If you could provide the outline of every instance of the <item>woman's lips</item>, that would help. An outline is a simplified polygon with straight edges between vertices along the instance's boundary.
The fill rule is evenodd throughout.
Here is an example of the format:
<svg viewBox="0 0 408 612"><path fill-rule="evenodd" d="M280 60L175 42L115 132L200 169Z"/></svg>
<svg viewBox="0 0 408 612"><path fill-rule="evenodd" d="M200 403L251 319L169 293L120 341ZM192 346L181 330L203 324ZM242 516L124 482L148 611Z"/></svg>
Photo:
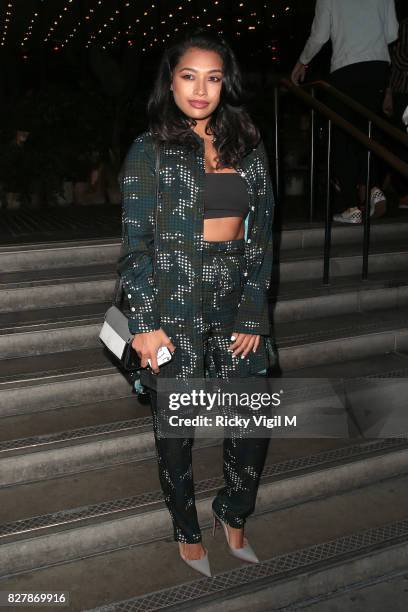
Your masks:
<svg viewBox="0 0 408 612"><path fill-rule="evenodd" d="M189 104L195 108L203 108L209 105L209 103L208 102L198 101L189 101Z"/></svg>

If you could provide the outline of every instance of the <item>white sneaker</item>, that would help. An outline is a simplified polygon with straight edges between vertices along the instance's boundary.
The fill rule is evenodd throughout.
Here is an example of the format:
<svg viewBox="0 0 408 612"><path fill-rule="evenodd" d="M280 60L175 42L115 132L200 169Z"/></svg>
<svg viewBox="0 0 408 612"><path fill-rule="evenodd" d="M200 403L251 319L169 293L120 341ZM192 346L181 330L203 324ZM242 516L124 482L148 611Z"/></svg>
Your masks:
<svg viewBox="0 0 408 612"><path fill-rule="evenodd" d="M385 214L386 210L386 197L384 193L380 189L375 187L371 189L370 208L370 217L375 218L381 217Z"/></svg>
<svg viewBox="0 0 408 612"><path fill-rule="evenodd" d="M341 213L333 215L333 221L340 222L340 223L361 224L362 222L362 215L361 210L357 207L352 207L347 209Z"/></svg>

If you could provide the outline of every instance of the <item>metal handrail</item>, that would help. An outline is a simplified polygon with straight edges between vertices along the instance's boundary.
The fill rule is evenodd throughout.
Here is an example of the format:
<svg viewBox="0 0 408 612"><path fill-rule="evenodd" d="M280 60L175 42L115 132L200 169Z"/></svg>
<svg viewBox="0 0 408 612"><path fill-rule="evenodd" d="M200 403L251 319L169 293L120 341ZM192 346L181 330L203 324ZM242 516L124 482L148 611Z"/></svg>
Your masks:
<svg viewBox="0 0 408 612"><path fill-rule="evenodd" d="M311 196L310 200L311 220L313 211L315 163L315 141L314 134L315 126L314 115L316 111L328 119L327 179L324 254L323 284L329 284L329 268L331 241L331 212L330 207L331 152L332 124L345 131L367 149L366 205L364 219L363 256L362 280L367 280L370 230L370 191L371 163L372 153L376 154L404 176L408 178L408 165L379 143L372 139L372 128L373 122L391 136L408 145L408 137L404 134L396 136L399 131L390 126L384 121L357 103L323 81L314 83L318 86L327 85L331 93L363 115L368 120L368 136L326 105L316 99L312 89L312 95L307 92L287 79L282 79L279 83L292 93L309 107L312 115L311 130L311 169L310 173L311 187ZM277 189L279 190L279 162L278 135L279 113L279 89L275 88L275 161L277 180Z"/></svg>
<svg viewBox="0 0 408 612"><path fill-rule="evenodd" d="M408 135L388 122L353 99L325 81L321 80L312 81L302 85L301 87L305 88L310 87L315 88L319 88L340 101L369 121L370 121L389 136L397 140L408 147Z"/></svg>
<svg viewBox="0 0 408 612"><path fill-rule="evenodd" d="M297 86L287 79L282 79L281 84L291 91L294 95L332 121L336 125L351 135L355 139L361 143L365 148L369 149L406 177L408 178L408 164L399 158L377 142L373 140L334 111Z"/></svg>

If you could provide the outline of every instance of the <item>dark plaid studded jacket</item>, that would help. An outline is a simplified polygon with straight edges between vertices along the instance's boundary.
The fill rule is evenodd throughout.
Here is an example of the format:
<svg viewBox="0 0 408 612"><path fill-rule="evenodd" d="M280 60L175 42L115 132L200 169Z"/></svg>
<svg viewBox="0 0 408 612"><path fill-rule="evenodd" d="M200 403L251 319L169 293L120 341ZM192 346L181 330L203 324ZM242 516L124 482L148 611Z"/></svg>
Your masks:
<svg viewBox="0 0 408 612"><path fill-rule="evenodd" d="M130 309L129 330L133 334L162 328L177 346L175 339L183 336L190 349L185 352L183 370L191 377L204 377L202 337L203 326L201 281L204 202L203 197L205 176L204 153L204 140L194 133L200 146L198 153L183 146L161 145L159 180L160 195L158 211L157 244L154 243L155 205L155 149L151 131L146 131L135 139L127 155L121 171L123 250L118 262L118 271L122 278ZM266 152L262 139L257 147L241 160L236 170L246 180L249 197L249 212L245 220L245 253L244 286L234 325L231 331L269 336L271 331L268 308L268 292L272 271L273 249L272 227L274 208L274 200ZM153 255L155 249L156 255L156 275L153 279Z"/></svg>

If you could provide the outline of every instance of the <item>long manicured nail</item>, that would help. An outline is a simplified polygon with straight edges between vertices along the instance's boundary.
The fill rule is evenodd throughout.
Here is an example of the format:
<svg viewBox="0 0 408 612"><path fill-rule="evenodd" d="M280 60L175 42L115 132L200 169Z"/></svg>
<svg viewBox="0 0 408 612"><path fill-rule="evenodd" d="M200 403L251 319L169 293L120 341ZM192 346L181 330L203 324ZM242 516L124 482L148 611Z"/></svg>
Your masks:
<svg viewBox="0 0 408 612"><path fill-rule="evenodd" d="M236 338L233 334L230 339L233 341L237 340L236 339Z"/></svg>

